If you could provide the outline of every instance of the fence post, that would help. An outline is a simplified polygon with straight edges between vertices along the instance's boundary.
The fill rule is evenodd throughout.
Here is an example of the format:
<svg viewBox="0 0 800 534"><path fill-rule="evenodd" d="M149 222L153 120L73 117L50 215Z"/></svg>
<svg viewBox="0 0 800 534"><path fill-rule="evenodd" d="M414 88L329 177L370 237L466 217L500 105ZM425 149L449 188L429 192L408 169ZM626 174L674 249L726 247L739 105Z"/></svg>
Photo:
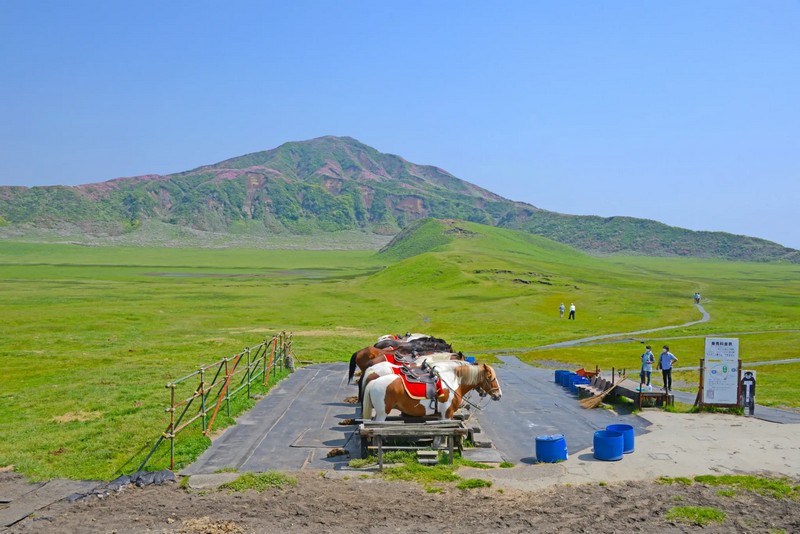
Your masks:
<svg viewBox="0 0 800 534"><path fill-rule="evenodd" d="M170 417L169 433L170 443L170 469L174 470L175 442L174 414L175 412L175 384L171 382L168 386L170 389Z"/></svg>
<svg viewBox="0 0 800 534"><path fill-rule="evenodd" d="M227 387L225 390L226 412L229 418L230 416L230 397L229 390ZM224 358L225 370L226 384L229 375L228 358Z"/></svg>
<svg viewBox="0 0 800 534"><path fill-rule="evenodd" d="M279 370L282 372L284 368L284 362L286 353L285 352L285 340L286 340L284 330L281 333L281 351L278 362Z"/></svg>
<svg viewBox="0 0 800 534"><path fill-rule="evenodd" d="M248 398L251 398L251 390L250 386L251 374L251 356L250 349L249 347L245 349L247 356L246 380L247 382L247 394Z"/></svg>
<svg viewBox="0 0 800 534"><path fill-rule="evenodd" d="M201 404L201 408L202 430L205 435L206 429L206 420L205 393L205 382L204 377L205 367L200 367L199 371L200 373L200 382Z"/></svg>

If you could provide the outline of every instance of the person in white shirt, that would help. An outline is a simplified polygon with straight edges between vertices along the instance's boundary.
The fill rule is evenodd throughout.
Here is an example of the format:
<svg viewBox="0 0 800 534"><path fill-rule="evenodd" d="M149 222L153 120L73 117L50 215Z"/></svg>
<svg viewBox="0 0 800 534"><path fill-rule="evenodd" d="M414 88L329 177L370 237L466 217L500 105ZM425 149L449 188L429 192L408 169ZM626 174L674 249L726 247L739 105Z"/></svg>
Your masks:
<svg viewBox="0 0 800 534"><path fill-rule="evenodd" d="M571 303L570 308L568 319L575 320L575 314L576 308L574 304L575 303Z"/></svg>

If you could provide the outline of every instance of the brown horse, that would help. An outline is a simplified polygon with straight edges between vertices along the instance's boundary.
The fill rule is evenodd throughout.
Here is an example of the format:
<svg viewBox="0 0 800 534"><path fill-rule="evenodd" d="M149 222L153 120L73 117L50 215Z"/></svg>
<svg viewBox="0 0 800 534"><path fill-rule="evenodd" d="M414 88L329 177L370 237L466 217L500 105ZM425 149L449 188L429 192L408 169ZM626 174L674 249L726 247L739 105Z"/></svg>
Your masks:
<svg viewBox="0 0 800 534"><path fill-rule="evenodd" d="M441 378L444 391L437 401L413 398L408 394L400 376L393 374L379 377L370 381L365 389L362 407L362 417L366 419L372 416L373 407L375 411L374 420L384 421L391 410L396 408L406 415L419 417L438 413L441 419L450 419L461 405L463 397L470 391L474 389L482 390L494 400L500 400L502 393L494 370L486 364L468 365L438 366L437 370Z"/></svg>

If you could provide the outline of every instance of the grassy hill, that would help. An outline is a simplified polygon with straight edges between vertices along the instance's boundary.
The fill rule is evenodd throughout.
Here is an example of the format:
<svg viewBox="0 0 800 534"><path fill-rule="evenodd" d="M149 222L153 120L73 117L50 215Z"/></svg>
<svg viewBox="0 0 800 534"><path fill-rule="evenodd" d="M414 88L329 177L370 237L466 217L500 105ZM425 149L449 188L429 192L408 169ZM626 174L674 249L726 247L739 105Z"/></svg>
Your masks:
<svg viewBox="0 0 800 534"><path fill-rule="evenodd" d="M362 234L365 243L375 243L374 236L393 236L422 218L457 219L520 230L552 239L591 253L708 257L757 261L783 260L800 263L800 252L762 239L719 232L697 232L665 225L655 221L623 217L606 218L559 214L507 199L462 180L437 167L414 164L398 156L380 152L351 138L327 136L307 141L286 143L274 149L255 153L168 176L150 175L72 187L0 187L0 237L31 237L45 229L66 241L86 242L89 236L106 236L104 243L126 241L118 236L130 236L126 242L133 244L169 244L173 241L153 238L154 233L201 235L197 241L221 242L225 235L238 245L249 239L252 247L271 237L346 232Z"/></svg>

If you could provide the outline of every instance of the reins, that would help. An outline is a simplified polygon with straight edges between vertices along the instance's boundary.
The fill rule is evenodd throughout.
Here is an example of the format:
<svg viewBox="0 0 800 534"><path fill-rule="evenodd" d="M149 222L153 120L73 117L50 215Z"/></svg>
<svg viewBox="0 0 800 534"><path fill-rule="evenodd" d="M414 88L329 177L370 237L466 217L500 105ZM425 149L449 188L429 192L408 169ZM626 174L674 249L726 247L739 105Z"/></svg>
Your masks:
<svg viewBox="0 0 800 534"><path fill-rule="evenodd" d="M450 391L455 395L458 392L444 379L436 368L433 368L433 372ZM461 398L462 401L468 404L477 410L482 411L483 407L475 404L468 399L466 395L462 395ZM489 384L490 383L484 372L484 383ZM491 393L486 392L487 397ZM471 393L471 389L467 394ZM438 400L437 402L437 409L438 407ZM475 386L477 387L483 387L482 386Z"/></svg>

